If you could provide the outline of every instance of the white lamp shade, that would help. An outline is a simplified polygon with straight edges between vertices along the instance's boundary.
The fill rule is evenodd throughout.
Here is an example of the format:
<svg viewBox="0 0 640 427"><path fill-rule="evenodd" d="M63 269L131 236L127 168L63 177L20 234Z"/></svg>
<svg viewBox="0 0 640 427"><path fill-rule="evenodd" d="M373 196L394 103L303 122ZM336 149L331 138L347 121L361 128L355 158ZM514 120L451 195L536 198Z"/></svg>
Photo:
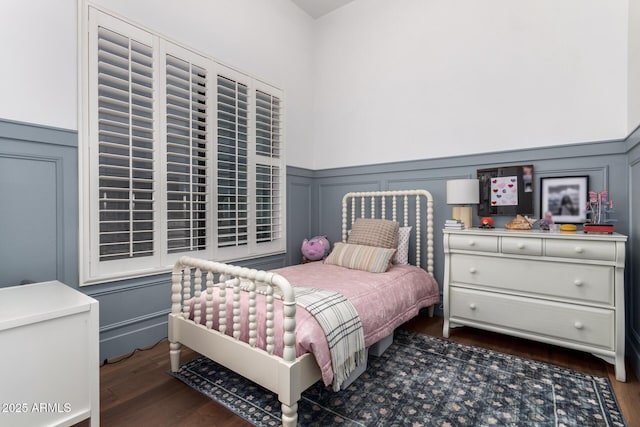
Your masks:
<svg viewBox="0 0 640 427"><path fill-rule="evenodd" d="M471 204L479 204L479 179L459 179L457 180L450 180L446 182L446 204L453 204L462 205Z"/></svg>

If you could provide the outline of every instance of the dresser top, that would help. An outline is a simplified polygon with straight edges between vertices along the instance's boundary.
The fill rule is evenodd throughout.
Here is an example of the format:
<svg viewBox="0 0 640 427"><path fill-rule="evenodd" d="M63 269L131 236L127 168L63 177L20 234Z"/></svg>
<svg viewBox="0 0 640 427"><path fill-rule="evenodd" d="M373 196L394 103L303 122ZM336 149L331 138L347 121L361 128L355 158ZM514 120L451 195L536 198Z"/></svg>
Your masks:
<svg viewBox="0 0 640 427"><path fill-rule="evenodd" d="M74 314L90 310L92 304L97 304L96 300L58 281L51 281L11 287L0 288L0 331L50 319Z"/></svg>
<svg viewBox="0 0 640 427"><path fill-rule="evenodd" d="M472 228L463 230L443 229L443 233L448 234L482 235L487 236L514 236L528 238L570 239L575 239L599 241L621 241L623 242L627 240L627 236L617 233L607 234L609 233L585 233L581 230L573 231L547 231L538 229L526 230L510 230L502 228L487 229L479 228Z"/></svg>

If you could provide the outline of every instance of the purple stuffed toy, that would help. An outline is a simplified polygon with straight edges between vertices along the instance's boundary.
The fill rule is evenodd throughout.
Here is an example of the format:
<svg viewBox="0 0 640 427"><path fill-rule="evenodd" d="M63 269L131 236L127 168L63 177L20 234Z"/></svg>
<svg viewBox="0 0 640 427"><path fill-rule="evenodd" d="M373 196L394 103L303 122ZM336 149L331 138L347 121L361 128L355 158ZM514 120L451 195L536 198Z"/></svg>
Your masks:
<svg viewBox="0 0 640 427"><path fill-rule="evenodd" d="M303 261L316 261L325 258L329 254L330 250L330 244L326 236L316 236L309 239L304 239L302 245L301 249L303 256Z"/></svg>

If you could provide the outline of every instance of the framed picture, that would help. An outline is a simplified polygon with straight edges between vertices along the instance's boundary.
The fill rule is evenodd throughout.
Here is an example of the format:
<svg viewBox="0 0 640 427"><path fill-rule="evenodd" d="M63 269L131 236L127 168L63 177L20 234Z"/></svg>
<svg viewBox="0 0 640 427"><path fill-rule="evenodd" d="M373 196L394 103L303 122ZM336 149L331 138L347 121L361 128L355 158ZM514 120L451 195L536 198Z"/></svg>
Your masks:
<svg viewBox="0 0 640 427"><path fill-rule="evenodd" d="M477 175L479 182L479 189L480 195L478 208L478 216L511 216L519 214L532 216L534 212L533 199L533 165L520 165L518 166L506 166L494 168L477 170Z"/></svg>
<svg viewBox="0 0 640 427"><path fill-rule="evenodd" d="M541 208L541 217L550 212L555 223L584 223L587 218L586 210L588 194L588 176L572 176L574 177L541 178L541 200L540 204Z"/></svg>

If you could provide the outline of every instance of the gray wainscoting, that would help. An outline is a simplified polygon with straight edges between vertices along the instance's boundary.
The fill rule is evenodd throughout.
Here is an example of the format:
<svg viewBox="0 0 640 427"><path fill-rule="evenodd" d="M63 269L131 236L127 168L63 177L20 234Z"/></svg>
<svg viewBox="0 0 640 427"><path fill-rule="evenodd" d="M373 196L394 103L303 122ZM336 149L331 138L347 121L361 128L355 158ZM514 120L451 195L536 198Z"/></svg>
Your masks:
<svg viewBox="0 0 640 427"><path fill-rule="evenodd" d="M332 243L340 239L342 197L346 192L424 188L434 195L435 242L434 274L441 284L443 279L442 224L451 214L451 208L445 204L446 180L475 177L477 169L499 166L534 164L534 208L539 216L539 178L587 175L592 190L608 189L615 203L618 221L616 231L630 236L627 248L627 354L636 372L640 372L640 280L636 265L640 265L640 226L637 220L640 209L640 185L634 183L640 182L640 137L637 132L625 140L560 146L474 155L312 171L295 167L287 167L287 254L239 262L252 268L272 269L300 262L300 244L304 238L324 233ZM58 280L78 289L78 170L77 132L0 120L0 286L12 286L28 281ZM170 274L160 275L89 286L79 289L100 301L100 359L116 357L153 344L166 336L166 325L170 304ZM512 218L496 217L496 225L501 226Z"/></svg>
<svg viewBox="0 0 640 427"><path fill-rule="evenodd" d="M629 139L628 168L629 198L629 212L628 221L629 235L626 268L626 284L627 344L626 353L637 376L640 377L640 142L640 131L636 131Z"/></svg>
<svg viewBox="0 0 640 427"><path fill-rule="evenodd" d="M77 264L78 230L77 132L0 120L0 287L29 282L37 282L56 279L66 283L77 284L78 272Z"/></svg>
<svg viewBox="0 0 640 427"><path fill-rule="evenodd" d="M499 166L534 164L534 208L538 218L540 209L539 181L541 177L589 176L590 188L599 190L608 189L616 205L618 222L615 227L619 233L629 234L629 211L626 144L622 142L603 143L505 152L466 156L316 171L310 193L318 192L314 201L319 219L311 224L312 234L326 234L331 242L339 240L340 236L342 195L350 191L366 191L422 188L430 191L434 197L435 247L435 276L441 284L443 273L442 227L445 220L451 216L451 207L446 204L446 180L476 177L477 169ZM495 217L496 226L502 226L514 217ZM479 219L474 209L474 222Z"/></svg>

